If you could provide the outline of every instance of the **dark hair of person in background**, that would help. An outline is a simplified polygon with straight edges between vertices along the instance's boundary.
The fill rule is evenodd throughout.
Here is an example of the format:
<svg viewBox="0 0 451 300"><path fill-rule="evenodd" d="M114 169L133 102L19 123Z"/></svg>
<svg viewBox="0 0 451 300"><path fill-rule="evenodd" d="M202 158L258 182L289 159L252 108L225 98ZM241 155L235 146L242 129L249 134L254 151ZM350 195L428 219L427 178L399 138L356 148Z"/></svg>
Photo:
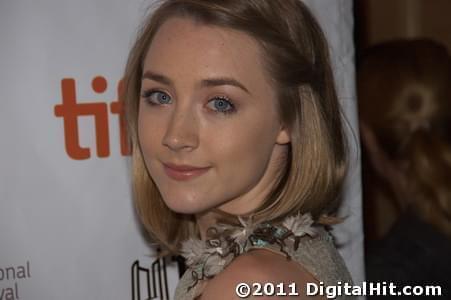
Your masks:
<svg viewBox="0 0 451 300"><path fill-rule="evenodd" d="M369 249L367 256L367 279L375 281L390 281L402 284L441 284L444 293L449 295L451 278L451 166L451 60L446 48L438 43L428 40L399 40L378 45L368 49L359 63L358 74L358 93L362 140L364 152L363 172L364 176L364 204L367 223L366 233Z"/></svg>

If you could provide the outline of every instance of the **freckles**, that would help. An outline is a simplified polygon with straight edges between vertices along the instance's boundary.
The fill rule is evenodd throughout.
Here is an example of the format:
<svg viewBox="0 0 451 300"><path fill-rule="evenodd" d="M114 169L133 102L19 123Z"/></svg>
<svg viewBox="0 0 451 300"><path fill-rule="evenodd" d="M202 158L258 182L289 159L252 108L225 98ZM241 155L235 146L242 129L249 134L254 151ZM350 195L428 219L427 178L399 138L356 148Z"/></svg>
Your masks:
<svg viewBox="0 0 451 300"><path fill-rule="evenodd" d="M160 135L159 131L147 126L146 126L139 129L138 128L138 133L139 143L144 155L147 157L153 156L153 154L157 152L158 146L160 143L161 138L160 140L161 133Z"/></svg>
<svg viewBox="0 0 451 300"><path fill-rule="evenodd" d="M273 120L261 116L269 113L262 114L260 111L260 115L254 114L243 119L238 120L226 128L216 129L210 128L203 139L206 153L216 153L218 156L231 161L241 161L248 160L250 156L262 155L268 152L270 147L274 144L272 140L275 140L274 131Z"/></svg>
<svg viewBox="0 0 451 300"><path fill-rule="evenodd" d="M217 152L220 156L228 161L233 165L239 161L244 162L248 162L250 157L254 157L259 150L259 140L257 132L248 132L248 130L242 130L242 129L232 133L234 134L223 135L222 138L218 139L216 143L211 143L210 145L215 144Z"/></svg>

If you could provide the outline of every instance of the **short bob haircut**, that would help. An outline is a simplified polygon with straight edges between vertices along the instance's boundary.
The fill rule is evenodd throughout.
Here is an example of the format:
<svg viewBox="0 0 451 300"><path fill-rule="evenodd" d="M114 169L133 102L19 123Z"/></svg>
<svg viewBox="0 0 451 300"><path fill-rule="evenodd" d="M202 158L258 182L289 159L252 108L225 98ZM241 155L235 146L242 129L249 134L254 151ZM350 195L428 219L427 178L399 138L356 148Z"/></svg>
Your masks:
<svg viewBox="0 0 451 300"><path fill-rule="evenodd" d="M165 21L172 17L187 18L201 25L214 26L236 30L247 34L256 40L263 51L263 60L268 73L273 80L278 96L278 112L284 125L288 127L291 137L285 169L281 171L277 182L261 206L252 211L253 222L276 221L298 212L310 212L316 221L324 214L332 214L338 205L340 191L347 167L347 149L341 116L341 112L334 84L327 44L323 32L307 7L298 0L167 0L161 2L142 28L130 53L125 72L125 97L124 102L128 127L132 149L132 183L135 202L138 214L145 228L154 240L170 252L177 253L180 247L180 242L199 233L194 216L175 213L167 207L146 168L137 134L137 121L144 59L153 38L158 30Z"/></svg>

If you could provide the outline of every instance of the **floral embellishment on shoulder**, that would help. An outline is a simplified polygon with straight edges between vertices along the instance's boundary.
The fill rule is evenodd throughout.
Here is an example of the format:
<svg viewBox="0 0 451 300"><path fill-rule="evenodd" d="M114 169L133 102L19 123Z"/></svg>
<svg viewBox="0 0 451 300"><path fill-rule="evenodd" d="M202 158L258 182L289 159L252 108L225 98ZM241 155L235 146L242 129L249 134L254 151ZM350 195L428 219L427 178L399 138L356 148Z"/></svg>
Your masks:
<svg viewBox="0 0 451 300"><path fill-rule="evenodd" d="M219 223L208 229L207 235L214 237L205 241L197 239L191 238L183 242L181 248L181 255L186 259L186 263L191 273L194 284L188 288L192 288L201 280L208 279L213 277L220 272L237 256L248 251L250 248L263 247L270 245L278 246L280 251L286 255L287 259L292 259L287 251L297 251L301 237L308 235L308 236L313 237L317 235L317 230L314 226L314 222L310 214L299 214L287 217L279 224L273 224L269 222L258 223L254 223L251 219L247 220L238 217L240 225L236 226L232 225ZM288 240L292 249L288 249Z"/></svg>
<svg viewBox="0 0 451 300"><path fill-rule="evenodd" d="M283 226L289 230L296 236L303 236L306 234L312 236L316 235L316 231L312 226L314 222L310 214L306 214L302 215L299 212L298 215L294 216L290 216L286 218L283 222Z"/></svg>

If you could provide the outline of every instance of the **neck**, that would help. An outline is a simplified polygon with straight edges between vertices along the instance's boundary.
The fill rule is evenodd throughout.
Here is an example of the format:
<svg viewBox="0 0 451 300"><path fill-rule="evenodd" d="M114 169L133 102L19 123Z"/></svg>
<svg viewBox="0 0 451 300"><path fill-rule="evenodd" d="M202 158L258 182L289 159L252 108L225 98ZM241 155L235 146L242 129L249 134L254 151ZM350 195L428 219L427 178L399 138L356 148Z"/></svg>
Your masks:
<svg viewBox="0 0 451 300"><path fill-rule="evenodd" d="M212 209L205 212L199 213L195 215L197 225L199 229L200 235L202 240L207 240L207 230L219 222L234 224L234 223L239 224L238 222L237 216L228 213L218 209Z"/></svg>
<svg viewBox="0 0 451 300"><path fill-rule="evenodd" d="M206 240L206 235L207 229L215 224L216 224L216 219L214 214L210 211L206 212L202 213L196 214L196 222L199 229L200 235L202 240Z"/></svg>

